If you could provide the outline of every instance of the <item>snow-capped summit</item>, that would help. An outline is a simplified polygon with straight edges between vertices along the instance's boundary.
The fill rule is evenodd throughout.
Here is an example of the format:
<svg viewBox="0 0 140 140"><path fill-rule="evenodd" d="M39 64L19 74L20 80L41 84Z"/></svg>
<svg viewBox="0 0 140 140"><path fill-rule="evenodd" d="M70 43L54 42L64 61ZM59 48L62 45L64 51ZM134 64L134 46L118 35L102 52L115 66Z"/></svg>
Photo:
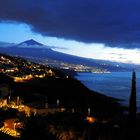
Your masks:
<svg viewBox="0 0 140 140"><path fill-rule="evenodd" d="M48 47L32 39L29 40L25 41L16 45L16 47L23 48L44 48Z"/></svg>

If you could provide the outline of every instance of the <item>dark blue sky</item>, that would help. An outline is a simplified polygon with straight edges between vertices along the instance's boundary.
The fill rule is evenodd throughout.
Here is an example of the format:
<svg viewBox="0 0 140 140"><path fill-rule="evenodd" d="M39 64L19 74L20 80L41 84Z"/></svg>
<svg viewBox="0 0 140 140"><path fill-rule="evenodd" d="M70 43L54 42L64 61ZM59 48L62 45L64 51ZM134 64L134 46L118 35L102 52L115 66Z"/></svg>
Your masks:
<svg viewBox="0 0 140 140"><path fill-rule="evenodd" d="M25 23L31 26L32 31L37 32L45 36L51 36L64 38L68 39L72 39L84 42L91 42L104 43L111 46L121 46L129 48L140 47L139 43L140 43L140 0L0 0L0 21L7 20L14 21L18 22Z"/></svg>

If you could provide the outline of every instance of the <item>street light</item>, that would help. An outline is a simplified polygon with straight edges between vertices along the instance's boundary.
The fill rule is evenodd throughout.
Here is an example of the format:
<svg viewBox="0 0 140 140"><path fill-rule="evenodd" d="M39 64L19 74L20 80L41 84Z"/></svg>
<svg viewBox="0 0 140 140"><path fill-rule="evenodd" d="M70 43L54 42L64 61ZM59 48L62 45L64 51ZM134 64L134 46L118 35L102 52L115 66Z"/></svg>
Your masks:
<svg viewBox="0 0 140 140"><path fill-rule="evenodd" d="M91 114L91 110L92 109L88 108L88 116L92 115Z"/></svg>
<svg viewBox="0 0 140 140"><path fill-rule="evenodd" d="M12 97L8 96L8 103L10 103L11 98Z"/></svg>
<svg viewBox="0 0 140 140"><path fill-rule="evenodd" d="M15 134L17 137L16 125L17 123L14 122L13 128L14 127Z"/></svg>
<svg viewBox="0 0 140 140"><path fill-rule="evenodd" d="M59 105L60 101L58 99L57 101L57 107L59 107Z"/></svg>
<svg viewBox="0 0 140 140"><path fill-rule="evenodd" d="M19 96L17 96L17 105L19 105Z"/></svg>

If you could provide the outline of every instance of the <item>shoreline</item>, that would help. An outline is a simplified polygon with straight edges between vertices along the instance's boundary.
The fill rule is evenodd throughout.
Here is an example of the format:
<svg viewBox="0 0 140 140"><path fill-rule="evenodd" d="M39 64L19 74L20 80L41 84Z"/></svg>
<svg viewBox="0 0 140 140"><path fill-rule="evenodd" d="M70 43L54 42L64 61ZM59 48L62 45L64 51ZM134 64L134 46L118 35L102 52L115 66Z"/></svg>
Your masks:
<svg viewBox="0 0 140 140"><path fill-rule="evenodd" d="M96 92L96 91L100 93L105 96L114 98L119 102L122 107L128 108L129 104L129 98L131 90L131 78L132 72L113 72L114 74L111 73L111 75L109 74L100 74L99 77L99 81L98 78L98 74L89 74L85 73L85 75L80 73L79 72L79 77L76 76L75 78L77 79L89 89ZM139 113L140 111L140 104L138 100L139 99L138 97L140 93L139 90L140 90L138 84L137 86L137 109ZM137 83L139 83L140 81L140 75L138 72L137 74ZM120 84L121 79L120 78L122 77L122 82L127 82L123 84ZM111 81L112 79L112 86L109 86L109 84ZM92 81L92 78L95 78L95 80L93 79ZM124 76L123 78L122 76L123 74ZM85 77L89 77L89 79L87 78ZM120 90L119 88L120 86ZM124 79L126 80L123 80Z"/></svg>

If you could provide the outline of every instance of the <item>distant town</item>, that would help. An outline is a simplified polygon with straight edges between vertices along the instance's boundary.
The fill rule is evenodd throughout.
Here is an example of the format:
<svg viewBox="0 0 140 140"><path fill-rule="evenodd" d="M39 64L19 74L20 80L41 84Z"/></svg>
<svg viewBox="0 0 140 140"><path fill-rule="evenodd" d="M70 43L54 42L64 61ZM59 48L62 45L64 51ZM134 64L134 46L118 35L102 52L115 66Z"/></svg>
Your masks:
<svg viewBox="0 0 140 140"><path fill-rule="evenodd" d="M99 68L96 66L90 66L79 64L73 64L69 63L62 61L64 62L60 61L51 59L48 58L44 59L37 58L39 59L31 57L27 57L27 59L40 63L40 64L56 68L70 70L77 72L84 72L99 73L110 73L110 71L104 68ZM106 64L104 63L101 65L105 66ZM119 67L118 65L117 67Z"/></svg>
<svg viewBox="0 0 140 140"><path fill-rule="evenodd" d="M1 56L0 59L0 72L6 74L8 76L9 76L14 79L15 82L22 82L33 79L34 78L42 78L51 76L55 76L55 74L52 70L51 68L47 67L45 67L42 65L37 64L30 61L24 60L16 57L12 57L11 59L11 57Z"/></svg>

